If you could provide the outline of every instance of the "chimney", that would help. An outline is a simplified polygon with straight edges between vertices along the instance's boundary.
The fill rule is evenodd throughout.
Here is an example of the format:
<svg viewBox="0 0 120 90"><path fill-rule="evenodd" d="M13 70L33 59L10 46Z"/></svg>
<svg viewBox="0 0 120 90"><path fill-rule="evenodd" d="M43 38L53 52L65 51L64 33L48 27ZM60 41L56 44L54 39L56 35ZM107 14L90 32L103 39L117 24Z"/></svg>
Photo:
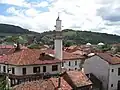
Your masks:
<svg viewBox="0 0 120 90"><path fill-rule="evenodd" d="M45 53L41 53L39 57L40 60L44 60Z"/></svg>
<svg viewBox="0 0 120 90"><path fill-rule="evenodd" d="M58 77L58 90L61 86L61 79L62 78Z"/></svg>
<svg viewBox="0 0 120 90"><path fill-rule="evenodd" d="M20 45L18 41L15 49L15 51L19 51L20 49Z"/></svg>
<svg viewBox="0 0 120 90"><path fill-rule="evenodd" d="M40 56L45 56L45 53L41 53Z"/></svg>

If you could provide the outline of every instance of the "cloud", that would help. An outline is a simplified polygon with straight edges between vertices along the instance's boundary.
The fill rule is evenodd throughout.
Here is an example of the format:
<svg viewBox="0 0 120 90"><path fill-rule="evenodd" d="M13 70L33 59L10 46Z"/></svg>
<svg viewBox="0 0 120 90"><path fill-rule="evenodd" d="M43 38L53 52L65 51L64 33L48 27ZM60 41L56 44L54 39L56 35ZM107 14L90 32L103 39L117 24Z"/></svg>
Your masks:
<svg viewBox="0 0 120 90"><path fill-rule="evenodd" d="M30 3L29 5L25 0L0 0L0 3L4 4L8 4L13 5L26 7L30 7Z"/></svg>
<svg viewBox="0 0 120 90"><path fill-rule="evenodd" d="M0 0L0 3L15 5L6 9L6 12L11 15L7 16L3 15L0 15L0 21L4 23L14 24L34 31L41 32L48 30L52 30L55 29L54 27L58 12L60 12L60 19L62 19L62 25L64 26L63 29L68 28L79 30L88 30L100 32L120 34L118 31L119 29L120 14L118 13L120 10L120 1L118 0L47 0L41 1L31 0L31 2L26 0ZM19 8L14 7L16 6L19 6ZM25 7L27 8L22 8Z"/></svg>
<svg viewBox="0 0 120 90"><path fill-rule="evenodd" d="M47 7L48 6L48 2L46 1L44 1L38 4L33 5L36 7Z"/></svg>

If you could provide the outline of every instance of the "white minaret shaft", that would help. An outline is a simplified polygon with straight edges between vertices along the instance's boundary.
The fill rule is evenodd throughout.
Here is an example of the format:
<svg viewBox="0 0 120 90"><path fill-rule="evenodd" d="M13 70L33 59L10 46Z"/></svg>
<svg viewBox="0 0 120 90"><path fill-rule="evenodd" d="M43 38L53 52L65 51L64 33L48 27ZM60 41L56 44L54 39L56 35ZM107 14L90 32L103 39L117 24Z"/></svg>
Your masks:
<svg viewBox="0 0 120 90"><path fill-rule="evenodd" d="M55 57L60 60L62 60L62 35L61 24L61 20L59 19L59 15L58 18L56 20L56 27L55 25L56 29L55 40Z"/></svg>

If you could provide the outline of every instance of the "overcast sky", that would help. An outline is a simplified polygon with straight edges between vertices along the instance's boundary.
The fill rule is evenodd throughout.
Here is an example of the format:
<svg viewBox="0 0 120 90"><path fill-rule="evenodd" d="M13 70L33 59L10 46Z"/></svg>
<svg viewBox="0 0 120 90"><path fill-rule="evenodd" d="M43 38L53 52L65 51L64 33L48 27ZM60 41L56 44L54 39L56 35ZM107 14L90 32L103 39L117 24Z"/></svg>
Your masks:
<svg viewBox="0 0 120 90"><path fill-rule="evenodd" d="M72 28L70 29L83 30L88 30L105 33L114 34L120 35L120 0L0 0L0 23L10 24L20 26L24 28L28 29L32 31L42 32L44 31L53 30L54 28L56 17L57 19L58 12L60 12L60 18L62 21L63 29Z"/></svg>

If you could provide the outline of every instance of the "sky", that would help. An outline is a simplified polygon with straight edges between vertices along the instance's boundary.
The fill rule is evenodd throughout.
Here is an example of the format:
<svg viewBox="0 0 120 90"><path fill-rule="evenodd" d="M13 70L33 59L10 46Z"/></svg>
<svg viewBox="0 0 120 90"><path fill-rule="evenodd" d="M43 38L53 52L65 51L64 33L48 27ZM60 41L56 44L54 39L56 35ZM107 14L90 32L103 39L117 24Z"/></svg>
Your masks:
<svg viewBox="0 0 120 90"><path fill-rule="evenodd" d="M56 21L55 21L58 15L58 11L60 15L60 17L61 21L62 19L62 24L63 28L61 29L69 29L80 30L85 31L83 30L89 31L105 33L111 34L115 34L120 35L120 0L0 0L0 23L9 24L19 26L23 28L29 29L29 30L38 32L42 32L46 31L53 30L55 29L54 24L55 26Z"/></svg>

